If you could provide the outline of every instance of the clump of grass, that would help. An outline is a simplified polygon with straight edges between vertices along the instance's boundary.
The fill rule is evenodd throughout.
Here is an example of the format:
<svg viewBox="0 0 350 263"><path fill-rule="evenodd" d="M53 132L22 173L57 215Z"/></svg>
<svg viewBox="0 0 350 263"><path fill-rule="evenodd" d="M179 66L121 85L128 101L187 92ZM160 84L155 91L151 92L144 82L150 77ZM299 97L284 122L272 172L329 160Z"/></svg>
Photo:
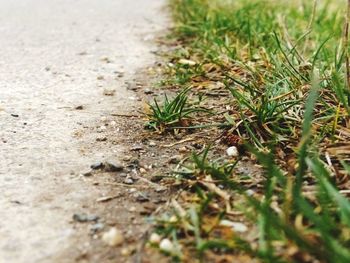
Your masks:
<svg viewBox="0 0 350 263"><path fill-rule="evenodd" d="M176 200L172 202L173 214L159 218L156 224L159 233L168 238L174 239L184 250L176 255L176 259L186 261L189 247L195 249L197 257L203 260L211 257L224 255L227 260L234 260L244 255L246 260L260 259L264 262L328 262L347 263L350 259L350 202L339 191L332 181L332 175L326 163L322 162L319 157L308 150L311 141L310 132L312 115L317 95L315 89L310 95L305 112L305 116L303 135L298 153L298 169L295 175L291 175L286 171L276 165L272 153L265 154L252 149L259 162L264 168L264 178L255 183L262 185L260 189L253 191L247 186L238 182L235 173L236 162L219 163L208 159L209 148L201 155L194 154L190 166L185 167L177 173L187 182L187 186L195 192L196 197L184 196L180 205ZM312 192L302 192L302 183L306 177L314 181ZM192 202L188 203L189 198Z"/></svg>
<svg viewBox="0 0 350 263"><path fill-rule="evenodd" d="M176 257L180 260L196 257L204 261L215 261L222 258L232 261L242 258L248 261L255 259L267 262L350 262L350 203L346 195L349 184L349 170L347 162L350 158L348 143L350 138L349 125L349 52L348 41L349 15L344 14L346 3L340 0L333 1L215 0L171 0L176 26L175 35L182 48L172 56L174 61L184 58L196 61L196 68L177 65L169 70L168 84L174 85L180 88L184 85L192 87L190 93L204 93L216 83L214 90L218 95L209 100L209 106L222 113L212 117L213 122L223 122L227 128L224 134L245 143L248 154L244 157L252 157L264 170L263 176L248 175L248 179L240 177L236 166L240 162L239 158L234 160L220 156L219 160L210 159L208 150L201 155L194 154L191 161L176 174L182 182L184 191L173 205L173 213L157 221L158 232L180 244L183 249ZM242 223L246 228L234 228ZM229 96L222 90L229 91Z"/></svg>
<svg viewBox="0 0 350 263"><path fill-rule="evenodd" d="M154 104L150 104L150 113L147 114L148 120L146 127L153 129L162 133L162 132L174 129L174 127L185 127L189 126L190 122L191 114L198 112L209 112L202 108L191 105L188 104L188 98L187 94L190 90L190 87L179 92L174 98L171 99L170 100L166 94L165 97L164 102L160 105L156 99L154 99Z"/></svg>

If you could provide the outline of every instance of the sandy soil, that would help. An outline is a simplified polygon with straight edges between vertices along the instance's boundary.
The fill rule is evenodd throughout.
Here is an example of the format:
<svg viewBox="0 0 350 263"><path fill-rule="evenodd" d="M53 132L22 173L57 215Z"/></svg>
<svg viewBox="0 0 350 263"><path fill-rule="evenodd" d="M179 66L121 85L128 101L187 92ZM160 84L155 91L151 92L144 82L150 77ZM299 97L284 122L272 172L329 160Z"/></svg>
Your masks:
<svg viewBox="0 0 350 263"><path fill-rule="evenodd" d="M119 160L124 159L123 128L127 126L128 118L113 118L112 114L132 114L139 103L133 93L127 90L128 83L133 81L135 72L155 60L151 51L155 49L152 40L166 25L163 7L165 0L75 0L22 0L14 1L0 0L0 194L0 262L28 263L33 262L126 262L128 252L124 249L123 253L107 247L100 240L100 235L91 233L92 223L77 223L72 220L73 213L97 214L105 232L112 226L121 227L128 241L139 238L132 234L143 224L140 219L132 215L140 207L128 198L136 190L113 186L110 173L87 177L82 175L91 164L108 159ZM95 200L110 195L120 195L117 201L104 203Z"/></svg>

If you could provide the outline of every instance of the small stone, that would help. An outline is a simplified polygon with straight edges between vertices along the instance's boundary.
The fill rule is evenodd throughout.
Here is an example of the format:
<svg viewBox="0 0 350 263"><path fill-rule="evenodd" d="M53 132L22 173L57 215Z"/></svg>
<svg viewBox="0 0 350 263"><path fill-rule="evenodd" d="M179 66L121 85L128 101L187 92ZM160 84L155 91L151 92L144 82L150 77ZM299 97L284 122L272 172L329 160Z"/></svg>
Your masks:
<svg viewBox="0 0 350 263"><path fill-rule="evenodd" d="M112 247L121 245L124 241L124 237L121 231L114 227L109 230L109 231L104 233L102 237L102 240L107 244Z"/></svg>
<svg viewBox="0 0 350 263"><path fill-rule="evenodd" d="M130 194L137 192L137 189L135 188L130 188L129 191Z"/></svg>
<svg viewBox="0 0 350 263"><path fill-rule="evenodd" d="M232 157L236 157L240 155L239 154L237 147L233 146L232 146L228 148L227 148L226 152L228 156Z"/></svg>
<svg viewBox="0 0 350 263"><path fill-rule="evenodd" d="M133 206L129 208L129 212L136 212L136 207Z"/></svg>
<svg viewBox="0 0 350 263"><path fill-rule="evenodd" d="M141 192L137 192L139 193L136 193L136 201L141 202L146 202L150 201L150 199L147 195L147 194Z"/></svg>
<svg viewBox="0 0 350 263"><path fill-rule="evenodd" d="M144 168L140 168L140 170L139 170L141 174L146 174L147 172L148 171Z"/></svg>
<svg viewBox="0 0 350 263"><path fill-rule="evenodd" d="M151 90L147 88L145 90L144 88L144 93L148 95L151 94L155 93Z"/></svg>
<svg viewBox="0 0 350 263"><path fill-rule="evenodd" d="M94 170L104 169L102 168L104 168L104 164L102 162L98 162L96 163L91 165L90 168Z"/></svg>
<svg viewBox="0 0 350 263"><path fill-rule="evenodd" d="M105 167L105 171L110 172L119 172L124 170L124 166L122 164L112 161L107 161L104 163Z"/></svg>
<svg viewBox="0 0 350 263"><path fill-rule="evenodd" d="M89 177L93 175L92 171L90 170L85 171L81 172L81 175L87 177Z"/></svg>
<svg viewBox="0 0 350 263"><path fill-rule="evenodd" d="M188 151L186 147L185 146L180 148L179 147L179 152L182 153L186 153Z"/></svg>
<svg viewBox="0 0 350 263"><path fill-rule="evenodd" d="M101 76L97 76L97 80L104 80L104 76L100 75Z"/></svg>
<svg viewBox="0 0 350 263"><path fill-rule="evenodd" d="M80 214L77 213L73 215L73 220L81 223L85 222L98 221L99 219L99 217L95 215L88 215L84 213Z"/></svg>
<svg viewBox="0 0 350 263"><path fill-rule="evenodd" d="M149 242L152 244L158 244L156 245L160 244L161 240L160 234L159 236L157 233L152 233L149 239Z"/></svg>
<svg viewBox="0 0 350 263"><path fill-rule="evenodd" d="M171 164L177 164L181 161L182 157L181 155L174 155L176 156L172 156L169 160L168 162Z"/></svg>
<svg viewBox="0 0 350 263"><path fill-rule="evenodd" d="M103 136L101 137L97 137L96 140L98 142L102 142L107 141L107 137Z"/></svg>
<svg viewBox="0 0 350 263"><path fill-rule="evenodd" d="M131 253L130 249L128 248L122 248L121 251L121 255L125 257L130 255Z"/></svg>
<svg viewBox="0 0 350 263"><path fill-rule="evenodd" d="M246 194L249 196L253 196L255 193L255 191L251 189L247 189L249 190L246 190Z"/></svg>
<svg viewBox="0 0 350 263"><path fill-rule="evenodd" d="M114 127L118 125L117 124L115 121L111 121L110 124L110 126Z"/></svg>
<svg viewBox="0 0 350 263"><path fill-rule="evenodd" d="M159 245L160 250L164 251L165 252L171 253L174 252L175 248L173 244L169 239L166 238L162 240L161 241Z"/></svg>
<svg viewBox="0 0 350 263"><path fill-rule="evenodd" d="M93 225L90 227L90 230L95 233L96 232L102 230L104 228L104 224L102 223L97 223Z"/></svg>
<svg viewBox="0 0 350 263"><path fill-rule="evenodd" d="M123 158L123 161L130 161L133 157L129 155L125 155Z"/></svg>
<svg viewBox="0 0 350 263"><path fill-rule="evenodd" d="M115 89L106 89L108 88L104 89L103 94L103 95L108 96L114 96L116 91Z"/></svg>
<svg viewBox="0 0 350 263"><path fill-rule="evenodd" d="M154 147L158 144L155 143L157 142L151 141L149 142L149 146Z"/></svg>
<svg viewBox="0 0 350 263"><path fill-rule="evenodd" d="M134 151L139 151L143 150L143 147L140 145L135 145L129 150Z"/></svg>
<svg viewBox="0 0 350 263"><path fill-rule="evenodd" d="M79 105L75 107L75 110L83 110L84 108L84 106L83 105Z"/></svg>
<svg viewBox="0 0 350 263"><path fill-rule="evenodd" d="M129 174L122 172L124 173L118 173L118 175L114 178L118 181L119 178L122 177L127 177L128 175Z"/></svg>
<svg viewBox="0 0 350 263"><path fill-rule="evenodd" d="M132 178L128 177L122 182L125 184L130 185L134 184L134 182Z"/></svg>
<svg viewBox="0 0 350 263"><path fill-rule="evenodd" d="M107 57L103 57L102 56L101 61L107 63L111 63L112 61Z"/></svg>
<svg viewBox="0 0 350 263"><path fill-rule="evenodd" d="M156 186L155 192L159 193L163 192L167 190L167 187L163 186L158 186L157 188Z"/></svg>

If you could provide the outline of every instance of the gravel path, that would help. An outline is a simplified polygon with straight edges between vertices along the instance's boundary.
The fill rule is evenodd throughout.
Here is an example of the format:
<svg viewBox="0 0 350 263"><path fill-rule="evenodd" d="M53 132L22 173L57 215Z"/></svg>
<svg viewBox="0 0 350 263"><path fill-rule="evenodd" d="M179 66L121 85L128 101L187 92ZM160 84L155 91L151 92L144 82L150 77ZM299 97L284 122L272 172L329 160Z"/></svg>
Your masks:
<svg viewBox="0 0 350 263"><path fill-rule="evenodd" d="M131 80L136 71L154 60L151 51L153 47L151 41L155 33L164 28L165 18L161 15L163 0L18 0L14 1L0 0L0 194L0 263L45 262L73 262L73 258L61 257L66 250L76 246L73 236L78 234L70 222L73 214L90 200L94 200L99 193L88 184L84 184L79 174L92 163L104 158L106 153L118 154L122 149L122 145L107 145L104 149L93 147L97 134L83 136L86 123L93 123L112 112L131 112L135 103L133 95L126 90L125 81ZM114 97L103 95L104 91L116 90Z"/></svg>

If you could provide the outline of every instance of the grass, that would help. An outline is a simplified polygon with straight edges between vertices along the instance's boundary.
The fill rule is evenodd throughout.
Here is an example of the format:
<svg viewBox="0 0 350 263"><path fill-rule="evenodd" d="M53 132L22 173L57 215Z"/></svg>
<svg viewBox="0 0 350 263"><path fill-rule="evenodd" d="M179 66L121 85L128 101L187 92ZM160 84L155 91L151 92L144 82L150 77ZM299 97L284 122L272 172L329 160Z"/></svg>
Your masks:
<svg viewBox="0 0 350 263"><path fill-rule="evenodd" d="M207 116L206 120L216 124L216 134L213 138L211 150L193 154L191 159L175 170L175 176L182 186L179 196L171 202L173 209L155 221L156 231L164 238L169 238L176 246L176 253L168 253L175 261L194 262L232 262L237 261L256 262L350 262L350 203L348 198L350 147L349 112L349 55L348 38L349 16L346 11L350 6L346 1L266 0L171 0L175 23L174 34L178 49L171 53L171 62L164 85L179 88L179 95L172 101L166 100L162 107L155 102L150 115L151 127L178 126L182 119L190 115L196 121L198 109L185 106L187 94L200 95L208 109L217 113ZM223 144L244 149L239 157L234 158L222 155ZM246 165L247 158L261 167L262 173L241 173L239 167ZM198 125L197 129L203 132L203 126ZM194 63L181 63L185 60Z"/></svg>
<svg viewBox="0 0 350 263"><path fill-rule="evenodd" d="M149 104L150 111L147 115L149 120L146 124L146 127L153 129L162 133L166 131L176 129L176 127L185 127L189 126L190 122L190 115L194 113L203 112L209 112L208 110L198 107L191 105L189 106L187 93L190 91L190 88L185 88L174 97L170 100L166 94L163 102L160 106L158 102L155 98L153 104Z"/></svg>

